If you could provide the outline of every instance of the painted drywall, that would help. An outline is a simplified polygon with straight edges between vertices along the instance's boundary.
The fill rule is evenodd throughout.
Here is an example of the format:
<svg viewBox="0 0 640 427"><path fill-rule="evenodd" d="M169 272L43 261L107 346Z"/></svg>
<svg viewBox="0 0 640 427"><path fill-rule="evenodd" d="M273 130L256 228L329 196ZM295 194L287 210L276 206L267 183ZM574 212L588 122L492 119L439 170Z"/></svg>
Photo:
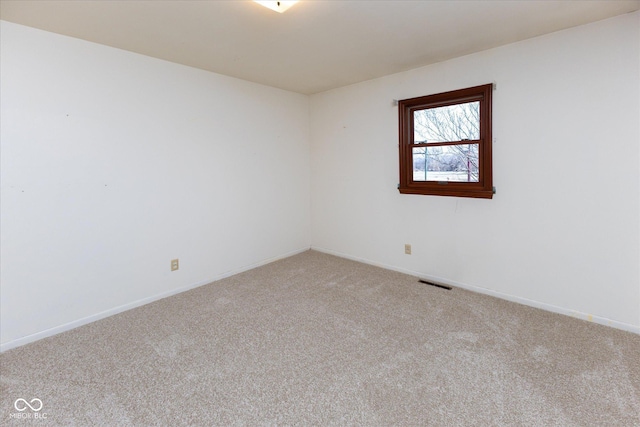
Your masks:
<svg viewBox="0 0 640 427"><path fill-rule="evenodd" d="M0 334L3 350L166 295L305 249L310 245L309 101L308 97L2 21L1 26L1 308ZM170 260L179 257L180 270L170 272Z"/></svg>
<svg viewBox="0 0 640 427"><path fill-rule="evenodd" d="M637 12L426 67L311 96L312 220L312 244L313 248L462 286L521 302L640 332L639 222L640 72L639 16ZM392 101L493 82L497 84L493 100L494 182L498 192L492 200L399 194L396 188L398 181L397 110ZM404 243L412 244L413 255L404 255Z"/></svg>

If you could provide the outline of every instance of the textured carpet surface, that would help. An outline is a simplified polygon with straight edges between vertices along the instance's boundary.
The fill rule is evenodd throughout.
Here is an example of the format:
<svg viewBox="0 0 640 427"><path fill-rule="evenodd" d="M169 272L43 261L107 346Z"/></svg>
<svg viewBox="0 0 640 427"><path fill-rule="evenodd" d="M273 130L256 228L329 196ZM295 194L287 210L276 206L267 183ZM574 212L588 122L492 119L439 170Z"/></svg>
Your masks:
<svg viewBox="0 0 640 427"><path fill-rule="evenodd" d="M640 336L459 289L445 290L418 283L417 278L310 251L0 354L1 392L0 425L123 426L233 425L362 426L640 426ZM36 413L24 405L23 398L37 408L42 401L42 409Z"/></svg>

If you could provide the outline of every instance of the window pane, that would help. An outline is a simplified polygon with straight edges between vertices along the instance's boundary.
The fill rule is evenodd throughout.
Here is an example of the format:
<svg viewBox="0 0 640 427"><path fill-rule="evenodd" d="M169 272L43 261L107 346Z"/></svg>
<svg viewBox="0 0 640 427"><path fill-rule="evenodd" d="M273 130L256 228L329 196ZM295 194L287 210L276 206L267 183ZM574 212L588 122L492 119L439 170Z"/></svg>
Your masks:
<svg viewBox="0 0 640 427"><path fill-rule="evenodd" d="M478 140L480 127L479 122L479 101L465 103L442 107L423 109L414 112L414 143L446 142L468 140Z"/></svg>
<svg viewBox="0 0 640 427"><path fill-rule="evenodd" d="M413 161L413 181L441 181L464 182L478 182L479 178L478 166L479 162L479 144L458 144L458 145L423 147L412 147Z"/></svg>

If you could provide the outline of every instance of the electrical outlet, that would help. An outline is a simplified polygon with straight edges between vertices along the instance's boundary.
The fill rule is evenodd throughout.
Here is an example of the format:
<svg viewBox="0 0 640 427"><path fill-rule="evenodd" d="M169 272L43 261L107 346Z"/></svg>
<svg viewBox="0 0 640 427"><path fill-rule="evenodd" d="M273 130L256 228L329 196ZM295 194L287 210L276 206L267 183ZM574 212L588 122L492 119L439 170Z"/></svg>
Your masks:
<svg viewBox="0 0 640 427"><path fill-rule="evenodd" d="M409 254L410 256L411 252L411 245L409 244L405 244L405 254Z"/></svg>
<svg viewBox="0 0 640 427"><path fill-rule="evenodd" d="M174 271L179 269L179 259L175 259L171 260L171 271Z"/></svg>

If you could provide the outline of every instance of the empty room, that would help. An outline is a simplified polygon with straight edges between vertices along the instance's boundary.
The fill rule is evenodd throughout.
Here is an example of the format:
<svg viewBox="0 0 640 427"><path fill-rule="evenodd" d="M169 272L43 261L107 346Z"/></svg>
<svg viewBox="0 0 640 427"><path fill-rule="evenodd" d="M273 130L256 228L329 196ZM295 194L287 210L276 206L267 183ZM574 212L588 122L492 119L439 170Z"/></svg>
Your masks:
<svg viewBox="0 0 640 427"><path fill-rule="evenodd" d="M63 426L640 426L640 1L437 0L429 1L124 1L0 0L0 424Z"/></svg>

